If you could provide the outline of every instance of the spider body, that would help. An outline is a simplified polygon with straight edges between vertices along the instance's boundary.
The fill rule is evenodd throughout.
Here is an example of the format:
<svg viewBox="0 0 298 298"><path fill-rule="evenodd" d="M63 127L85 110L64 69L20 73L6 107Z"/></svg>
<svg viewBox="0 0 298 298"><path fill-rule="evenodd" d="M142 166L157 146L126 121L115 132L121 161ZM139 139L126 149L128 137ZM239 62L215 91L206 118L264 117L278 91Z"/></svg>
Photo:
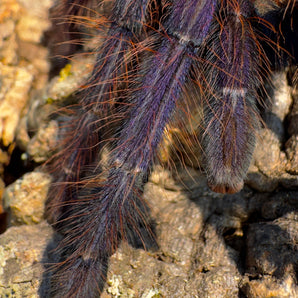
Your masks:
<svg viewBox="0 0 298 298"><path fill-rule="evenodd" d="M99 50L93 72L80 93L79 110L64 126L61 133L61 150L53 161L54 180L47 205L47 214L54 226L63 236L59 247L61 251L61 261L53 270L51 297L92 297L100 294L103 286L109 257L113 254L122 240L127 240L133 233L142 243L144 229L149 237L153 237L148 224L148 208L142 200L142 191L167 126L184 97L187 83L193 84L199 90L204 109L204 133L201 138L209 187L216 192L233 193L241 190L254 148L256 133L259 123L256 105L258 89L262 81L261 68L269 66L254 25L263 21L257 16L253 2L242 0L193 0L187 1L175 0L162 2L162 10L167 12L155 21L157 2L146 0L116 0L108 20L109 28L107 36ZM62 1L63 13L77 14L79 5L97 5L102 1ZM105 165L98 161L98 156L107 145L111 149Z"/></svg>

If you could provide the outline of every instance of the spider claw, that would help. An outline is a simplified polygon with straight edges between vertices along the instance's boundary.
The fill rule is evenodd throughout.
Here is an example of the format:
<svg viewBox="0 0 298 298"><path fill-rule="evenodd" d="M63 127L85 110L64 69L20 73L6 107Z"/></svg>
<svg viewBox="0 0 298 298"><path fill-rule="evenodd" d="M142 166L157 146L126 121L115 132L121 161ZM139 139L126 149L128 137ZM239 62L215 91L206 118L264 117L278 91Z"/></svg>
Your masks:
<svg viewBox="0 0 298 298"><path fill-rule="evenodd" d="M209 182L208 181L208 186L213 192L225 194L233 194L239 192L243 188L244 184L243 180L237 183L232 185L226 184L216 184Z"/></svg>

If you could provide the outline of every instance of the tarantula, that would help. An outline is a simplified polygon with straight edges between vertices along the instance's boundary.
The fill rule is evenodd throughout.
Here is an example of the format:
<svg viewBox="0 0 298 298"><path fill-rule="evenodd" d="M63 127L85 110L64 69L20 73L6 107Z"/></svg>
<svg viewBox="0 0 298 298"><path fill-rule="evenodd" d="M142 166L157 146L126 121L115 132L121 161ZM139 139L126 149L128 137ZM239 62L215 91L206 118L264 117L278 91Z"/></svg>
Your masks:
<svg viewBox="0 0 298 298"><path fill-rule="evenodd" d="M270 71L269 52L273 47L275 57L280 52L287 52L274 36L279 29L280 21L298 7L296 1L200 0L136 0L115 0L109 16L100 18L97 23L99 33L108 27L107 33L102 45L98 49L93 72L77 94L79 101L78 105L69 108L71 115L60 128L59 151L52 159L53 182L47 204L47 216L54 227L63 237L59 245L61 256L60 262L53 268L51 286L51 297L92 297L100 294L103 287L109 257L113 254L122 240L127 240L133 234L142 243L145 237L154 237L154 232L150 230L148 208L142 197L143 188L157 155L164 134L173 118L188 118L194 106L200 106L203 110L202 133L199 137L204 157L204 167L210 189L216 192L233 193L240 191L252 157L259 121L258 110L256 106L259 97L258 92L264 78ZM65 0L60 3L59 12L70 17L68 24L73 30L77 22L104 2L99 0ZM108 147L108 158L100 158ZM193 96L189 96L189 90L196 90Z"/></svg>

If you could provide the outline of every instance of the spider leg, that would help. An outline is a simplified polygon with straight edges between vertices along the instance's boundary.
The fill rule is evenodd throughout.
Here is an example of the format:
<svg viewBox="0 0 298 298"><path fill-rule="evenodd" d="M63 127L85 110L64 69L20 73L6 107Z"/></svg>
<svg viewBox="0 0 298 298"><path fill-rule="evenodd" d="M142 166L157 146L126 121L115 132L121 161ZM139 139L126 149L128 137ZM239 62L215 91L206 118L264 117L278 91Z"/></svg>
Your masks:
<svg viewBox="0 0 298 298"><path fill-rule="evenodd" d="M70 118L62 125L66 129L61 129L60 138L64 144L62 150L54 156L55 159L51 166L53 174L53 181L47 204L46 216L52 222L59 222L68 202L76 198L76 194L80 188L79 182L82 178L82 171L86 165L90 165L94 161L104 144L102 127L106 127L106 124L111 121L111 112L115 103L115 94L127 85L122 82L125 80L125 73L126 63L125 56L130 50L133 44L140 36L142 28L145 22L145 15L149 0L135 1L126 1L120 0L115 2L114 12L111 17L111 25L106 39L100 48L92 74L86 83L84 88L79 95L81 98L79 105L83 110L75 117ZM73 13L82 8L77 1L64 1L62 11L69 10L69 13ZM128 9L124 14L121 14L121 7ZM61 230L62 225L56 223L56 228ZM83 0L84 5L89 1Z"/></svg>
<svg viewBox="0 0 298 298"><path fill-rule="evenodd" d="M240 191L243 186L243 181L249 166L254 149L256 136L255 136L259 123L255 104L257 96L257 89L262 80L259 71L262 60L262 50L253 31L250 18L253 14L253 8L250 1L239 0L223 1L217 15L217 21L214 25L209 57L211 67L210 71L211 75L209 79L212 92L212 96L207 97L205 101L205 122L206 128L203 145L205 153L207 175L209 187L215 192L232 193Z"/></svg>
<svg viewBox="0 0 298 298"><path fill-rule="evenodd" d="M109 118L116 92L118 92L121 84L119 77L126 70L124 57L140 35L145 21L145 15L147 7L149 1L119 1L115 3L114 12L111 17L111 25L106 39L99 52L93 72L86 85L87 87L79 94L82 98L79 103L83 110L74 118L70 118L65 124L60 135L64 148L55 157L55 161L52 165L54 172L54 179L47 204L47 216L54 223L54 227L66 237L60 245L61 249L61 262L55 266L51 283L51 296L65 295L69 297L90 297L95 293L100 292L105 277L107 266L107 259L110 255L111 248L102 248L102 252L93 263L91 252L90 259L78 268L83 253L80 249L80 242L70 241L70 234L75 238L77 229L89 232L89 228L84 221L84 216L77 207L84 204L89 196L93 195L97 188L93 187L89 194L84 192L86 182L83 178L82 172L85 166L92 164L98 155L101 147L103 133L102 128ZM104 217L99 224L105 227ZM106 237L102 242L113 242ZM127 9L126 13L121 12L123 7ZM86 272L88 267L94 268L93 270ZM144 210L143 205L138 208ZM101 249L97 247L93 249Z"/></svg>
<svg viewBox="0 0 298 298"><path fill-rule="evenodd" d="M70 200L74 200L81 184L79 182L82 178L82 171L85 165L91 164L97 156L99 150L100 136L96 130L97 130L98 121L93 113L78 113L77 117L71 117L66 121L65 121L59 132L59 136L63 145L62 149L56 154L53 156L52 161L48 166L51 173L52 171L52 182L46 204L45 216L51 224L54 224L54 228L59 230L60 233L63 226L59 222ZM93 146L91 151L89 146Z"/></svg>
<svg viewBox="0 0 298 298"><path fill-rule="evenodd" d="M121 240L128 238L127 231L131 230L142 239L140 226L148 227L147 220L146 208L142 208L141 198L144 182L149 171L166 126L170 119L187 78L196 50L193 45L199 46L208 34L215 7L215 1L188 1L174 0L171 13L163 25L168 34L157 34L152 37L156 46L155 50L149 52L149 57L141 62L139 73L140 78L137 84L131 87L129 107L127 111L128 118L124 121L115 136L117 140L110 155L108 170L93 177L79 192L79 198L68 206L67 217L62 220L65 227L64 237L60 244L62 255L61 263L53 273L53 280L56 285L52 293L59 296L76 297L92 297L102 291L107 260L117 248ZM138 1L123 1L124 5L134 3Z"/></svg>
<svg viewBox="0 0 298 298"><path fill-rule="evenodd" d="M117 0L112 11L112 15L110 19L111 25L106 38L101 48L97 57L93 72L87 83L86 93L81 102L85 108L89 108L97 113L101 113L100 118L108 115L114 103L116 92L120 92L119 88L126 89L128 84L119 87L123 82L127 83L126 69L129 68L126 61L128 52L132 49L134 45L142 39L142 34L146 19L146 13L150 0L144 0L134 1L132 0Z"/></svg>

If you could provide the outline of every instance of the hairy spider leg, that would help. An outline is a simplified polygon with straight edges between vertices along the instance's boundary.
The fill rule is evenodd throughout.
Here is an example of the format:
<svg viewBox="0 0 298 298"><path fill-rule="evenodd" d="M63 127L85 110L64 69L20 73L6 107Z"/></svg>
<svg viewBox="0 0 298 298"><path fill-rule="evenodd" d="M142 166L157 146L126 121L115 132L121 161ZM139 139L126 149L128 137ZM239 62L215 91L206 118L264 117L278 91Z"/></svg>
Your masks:
<svg viewBox="0 0 298 298"><path fill-rule="evenodd" d="M60 138L63 142L64 149L54 156L51 166L53 170L53 181L47 205L47 217L51 222L56 223L56 227L62 233L63 224L59 222L65 215L63 214L68 203L76 199L77 193L80 188L82 178L82 174L84 167L91 164L98 156L99 151L104 146L103 134L103 130L106 130L106 124L111 122L111 113L112 107L115 103L116 94L120 88L125 88L124 78L126 65L125 56L129 51L140 36L142 28L145 22L146 9L150 0L134 1L126 1L120 0L115 2L115 6L110 20L111 24L107 37L100 48L92 74L86 83L84 88L79 95L81 98L79 105L81 109L76 117L70 117L63 125L64 129L61 129ZM78 3L69 3L69 1L64 1L65 8L60 10L74 12L81 8ZM126 8L122 14L120 7ZM123 78L120 74L124 74Z"/></svg>
<svg viewBox="0 0 298 298"><path fill-rule="evenodd" d="M110 19L111 25L106 38L101 48L97 57L93 72L87 84L86 93L82 100L82 104L85 108L91 105L92 110L98 113L104 113L98 117L102 117L108 115L116 97L116 92L120 92L119 88L125 88L128 79L126 79L128 63L126 61L128 52L133 49L134 45L142 40L142 32L146 23L146 14L150 0L141 0L137 1L131 0L116 0L112 11L112 15Z"/></svg>
<svg viewBox="0 0 298 298"><path fill-rule="evenodd" d="M257 95L257 89L260 85L262 80L258 70L262 62L262 51L250 22L250 18L253 14L253 7L250 1L240 0L222 0L218 9L217 20L213 25L213 33L211 37L210 53L207 58L210 62L211 68L208 73L212 74L209 79L212 96L206 97L204 118L206 129L204 135L203 148L205 152L206 168L208 184L212 191L223 193L234 193L240 191L250 163L254 149L257 129L259 125L258 114L255 106Z"/></svg>
<svg viewBox="0 0 298 298"><path fill-rule="evenodd" d="M106 180L101 185L82 189L80 198L76 203L68 206L68 218L64 219L65 231L64 237L60 244L62 252L61 265L57 266L53 274L54 289L51 296L82 297L93 297L100 293L104 282L103 278L106 261L117 248L121 240L127 238L127 231L131 230L135 233L140 234L140 226L147 226L147 214L142 210L140 200L145 178L149 171L166 126L176 106L176 102L181 93L191 67L196 50L193 44L198 45L206 38L213 17L215 6L215 1L190 1L174 0L169 18L162 24L169 34L155 34L156 51L149 53L149 58L141 61L139 84L131 89L130 100L133 106L129 108L129 117L124 121L117 134L117 140L113 150L110 155L109 166Z"/></svg>
<svg viewBox="0 0 298 298"><path fill-rule="evenodd" d="M54 225L55 229L66 236L65 242L68 242L67 235L75 230L78 223L84 229L88 229L80 219L75 219L70 233L68 225L64 221L66 217L68 220L76 218L68 206L77 204L79 191L85 187L86 181L83 177L84 166L91 165L98 156L103 133L102 128L108 120L110 110L117 90L119 93L119 78L125 70L124 56L128 53L133 43L138 41L145 21L146 11L149 1L124 1L120 0L115 2L115 6L110 20L111 24L106 40L99 50L93 72L87 83L85 89L78 95L82 97L79 104L81 111L77 112L78 116L70 118L63 126L60 135L64 148L53 158L55 162L51 165L54 170L54 179L47 204L47 216ZM62 262L54 269L51 284L51 296L59 296L63 293L68 296L87 297L91 295L87 285L91 283L84 279L77 279L81 276L73 275L68 265ZM98 276L93 278L95 287L101 287L97 284L96 280L103 280L107 266L107 261L104 255L95 271ZM76 247L68 243L62 251L61 259L66 259L70 252L76 252L79 259L81 252ZM85 268L83 265L81 272L83 277ZM126 11L122 12L121 8L126 7ZM61 283L65 283L66 287L61 287ZM60 273L68 270L68 274ZM64 5L70 5L67 0ZM77 288L80 289L77 295ZM94 289L92 285L92 294Z"/></svg>

